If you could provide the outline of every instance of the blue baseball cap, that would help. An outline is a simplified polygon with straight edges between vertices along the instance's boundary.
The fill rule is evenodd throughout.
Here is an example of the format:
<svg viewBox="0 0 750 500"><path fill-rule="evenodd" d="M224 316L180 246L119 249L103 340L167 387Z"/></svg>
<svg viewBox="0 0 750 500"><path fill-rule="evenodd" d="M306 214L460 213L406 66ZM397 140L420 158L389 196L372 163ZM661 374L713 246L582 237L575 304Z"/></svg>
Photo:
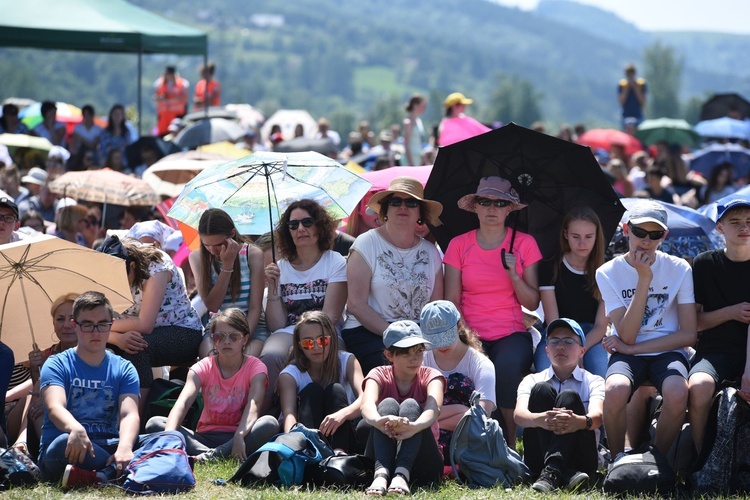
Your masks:
<svg viewBox="0 0 750 500"><path fill-rule="evenodd" d="M717 222L719 222L726 212L732 209L740 207L746 208L750 208L750 201L740 198L735 198L722 205L717 205Z"/></svg>
<svg viewBox="0 0 750 500"><path fill-rule="evenodd" d="M460 313L452 302L445 300L436 300L425 305L421 311L420 320L420 325L424 338L428 339L431 344L431 349L438 349L450 346L458 339L458 331L457 324L461 317Z"/></svg>
<svg viewBox="0 0 750 500"><path fill-rule="evenodd" d="M550 323L547 328L547 336L556 329L561 327L570 330L577 335L580 339L582 345L585 345L585 335L582 329L578 323L574 320L567 318L558 318Z"/></svg>

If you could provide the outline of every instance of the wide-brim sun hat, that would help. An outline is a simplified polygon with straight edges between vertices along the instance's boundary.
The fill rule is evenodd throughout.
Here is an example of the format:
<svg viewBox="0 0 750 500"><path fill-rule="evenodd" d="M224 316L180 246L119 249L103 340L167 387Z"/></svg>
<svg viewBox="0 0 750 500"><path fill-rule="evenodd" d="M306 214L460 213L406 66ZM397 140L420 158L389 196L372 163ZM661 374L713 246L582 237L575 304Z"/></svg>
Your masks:
<svg viewBox="0 0 750 500"><path fill-rule="evenodd" d="M476 193L466 195L459 199L457 203L458 207L464 210L472 212L476 212L476 197L482 197L490 199L503 199L511 202L511 211L521 210L528 205L522 203L518 194L509 181L500 177L494 176L489 177L483 177L480 181Z"/></svg>
<svg viewBox="0 0 750 500"><path fill-rule="evenodd" d="M381 206L381 201L388 196L394 194L403 194L416 199L420 201L424 207L425 222L434 227L442 224L438 216L442 213L443 208L442 204L436 201L424 199L424 189L420 181L416 178L405 176L400 176L392 179L387 190L376 193L372 196L367 206L374 211L379 214Z"/></svg>

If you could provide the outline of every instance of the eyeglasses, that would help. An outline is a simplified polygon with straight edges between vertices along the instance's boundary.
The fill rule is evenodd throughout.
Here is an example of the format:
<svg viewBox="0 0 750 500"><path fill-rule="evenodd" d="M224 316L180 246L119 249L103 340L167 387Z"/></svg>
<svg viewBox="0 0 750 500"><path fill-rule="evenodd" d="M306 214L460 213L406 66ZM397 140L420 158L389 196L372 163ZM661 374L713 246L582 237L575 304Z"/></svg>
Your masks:
<svg viewBox="0 0 750 500"><path fill-rule="evenodd" d="M219 343L224 342L228 337L231 342L237 342L244 336L240 333L236 332L215 332L211 334L211 338L214 343Z"/></svg>
<svg viewBox="0 0 750 500"><path fill-rule="evenodd" d="M87 333L91 333L95 330L100 333L106 333L110 331L113 323L111 322L103 322L99 323L85 322L80 323L76 321L73 322L80 327L82 332Z"/></svg>
<svg viewBox="0 0 750 500"><path fill-rule="evenodd" d="M0 221L10 224L16 221L17 220L15 216L13 215L0 215Z"/></svg>
<svg viewBox="0 0 750 500"><path fill-rule="evenodd" d="M306 217L300 220L289 220L287 223L287 227L291 230L297 230L300 224L306 228L312 227L315 221L312 217Z"/></svg>
<svg viewBox="0 0 750 500"><path fill-rule="evenodd" d="M309 338L300 340L299 343L300 347L306 350L312 350L317 343L317 347L324 348L330 344L331 337L328 335L324 335L318 337L314 339Z"/></svg>
<svg viewBox="0 0 750 500"><path fill-rule="evenodd" d="M568 337L563 338L553 338L547 340L547 345L551 347L556 347L562 344L567 347L574 345L583 345L574 338Z"/></svg>
<svg viewBox="0 0 750 500"><path fill-rule="evenodd" d="M635 226L628 222L627 224L630 230L634 236L638 238L643 239L647 237L654 241L660 240L666 232L665 230L653 231L648 231L639 227Z"/></svg>
<svg viewBox="0 0 750 500"><path fill-rule="evenodd" d="M483 207L489 207L493 205L497 208L504 208L510 206L512 202L505 200L500 199L496 200L485 198L476 197L475 200L477 204Z"/></svg>
<svg viewBox="0 0 750 500"><path fill-rule="evenodd" d="M409 198L405 199L397 197L391 197L389 201L388 200L388 205L392 207L399 207L403 204L405 204L407 208L416 208L420 206L419 200L413 198Z"/></svg>

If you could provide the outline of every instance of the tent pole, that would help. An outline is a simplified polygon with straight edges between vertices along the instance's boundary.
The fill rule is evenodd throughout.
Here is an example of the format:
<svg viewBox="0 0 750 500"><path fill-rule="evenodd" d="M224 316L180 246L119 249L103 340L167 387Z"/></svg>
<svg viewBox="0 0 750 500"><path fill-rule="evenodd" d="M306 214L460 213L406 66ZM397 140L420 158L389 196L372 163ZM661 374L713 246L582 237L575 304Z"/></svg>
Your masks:
<svg viewBox="0 0 750 500"><path fill-rule="evenodd" d="M138 130L139 136L142 136L142 123L143 119L142 110L142 50L139 50L138 55L138 73L137 77L138 79L137 83L138 103Z"/></svg>
<svg viewBox="0 0 750 500"><path fill-rule="evenodd" d="M211 103L206 102L206 96L208 92L208 82L206 82L206 87L204 91L204 100L203 104L204 108L204 115L205 119L208 119L208 109ZM206 49L204 53L204 63L203 67L208 69L208 44L206 41Z"/></svg>

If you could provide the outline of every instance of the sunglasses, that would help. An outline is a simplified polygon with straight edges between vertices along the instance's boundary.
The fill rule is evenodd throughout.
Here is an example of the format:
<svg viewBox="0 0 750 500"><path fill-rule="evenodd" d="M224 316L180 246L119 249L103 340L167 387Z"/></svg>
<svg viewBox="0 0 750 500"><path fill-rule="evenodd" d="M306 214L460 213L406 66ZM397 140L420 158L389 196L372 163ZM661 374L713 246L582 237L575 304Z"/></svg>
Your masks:
<svg viewBox="0 0 750 500"><path fill-rule="evenodd" d="M628 222L627 224L632 234L636 237L640 239L648 238L654 241L660 240L665 234L667 230L652 231L648 231L639 227L635 226Z"/></svg>
<svg viewBox="0 0 750 500"><path fill-rule="evenodd" d="M289 220L287 223L287 227L291 230L297 230L300 224L306 228L312 227L315 221L312 217L306 217L300 220Z"/></svg>
<svg viewBox="0 0 750 500"><path fill-rule="evenodd" d="M567 347L574 345L583 345L575 339L568 337L564 338L556 338L548 339L547 345L551 347L556 347L562 344Z"/></svg>
<svg viewBox="0 0 750 500"><path fill-rule="evenodd" d="M407 208L416 208L420 206L419 200L413 198L409 198L405 199L397 197L391 197L388 202L388 205L392 207L399 207L403 204L405 204Z"/></svg>
<svg viewBox="0 0 750 500"><path fill-rule="evenodd" d="M496 200L485 198L476 197L475 200L477 204L483 207L489 207L493 205L497 208L504 208L510 206L512 202L505 200L500 199Z"/></svg>
<svg viewBox="0 0 750 500"><path fill-rule="evenodd" d="M310 350L314 349L316 343L318 347L323 348L330 344L331 337L328 335L323 335L313 339L309 338L300 340L299 343L300 347L306 350Z"/></svg>
<svg viewBox="0 0 750 500"><path fill-rule="evenodd" d="M228 338L232 342L237 342L244 336L240 333L236 332L215 332L211 334L211 338L214 343L219 343L223 342Z"/></svg>

